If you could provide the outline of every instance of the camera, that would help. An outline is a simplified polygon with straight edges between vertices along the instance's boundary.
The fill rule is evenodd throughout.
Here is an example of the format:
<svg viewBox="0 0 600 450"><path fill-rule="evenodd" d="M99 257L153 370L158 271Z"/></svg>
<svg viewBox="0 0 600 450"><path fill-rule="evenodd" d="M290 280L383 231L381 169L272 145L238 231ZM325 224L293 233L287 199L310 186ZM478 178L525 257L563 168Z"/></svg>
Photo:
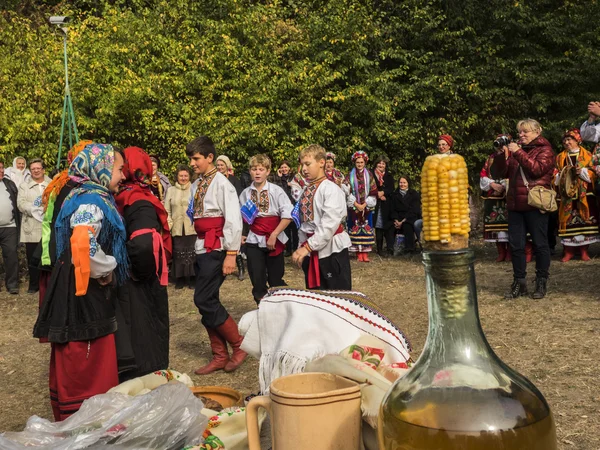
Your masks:
<svg viewBox="0 0 600 450"><path fill-rule="evenodd" d="M65 25L70 22L70 17L66 16L51 16L49 19L50 24L54 25L58 25L60 26Z"/></svg>
<svg viewBox="0 0 600 450"><path fill-rule="evenodd" d="M494 148L500 148L506 146L512 142L513 142L511 138L510 137L505 135L500 135L493 143Z"/></svg>

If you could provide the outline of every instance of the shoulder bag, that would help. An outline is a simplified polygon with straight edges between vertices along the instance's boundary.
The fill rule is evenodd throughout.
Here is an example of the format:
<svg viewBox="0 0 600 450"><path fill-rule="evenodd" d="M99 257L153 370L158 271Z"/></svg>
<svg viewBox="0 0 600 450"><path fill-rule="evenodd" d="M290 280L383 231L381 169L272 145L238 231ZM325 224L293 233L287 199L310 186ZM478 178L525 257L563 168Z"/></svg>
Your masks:
<svg viewBox="0 0 600 450"><path fill-rule="evenodd" d="M536 186L530 189L529 184L524 174L522 167L520 166L519 168L523 181L528 192L528 204L533 207L539 209L543 213L556 211L558 208L556 200L556 193L553 189L548 189L542 186Z"/></svg>

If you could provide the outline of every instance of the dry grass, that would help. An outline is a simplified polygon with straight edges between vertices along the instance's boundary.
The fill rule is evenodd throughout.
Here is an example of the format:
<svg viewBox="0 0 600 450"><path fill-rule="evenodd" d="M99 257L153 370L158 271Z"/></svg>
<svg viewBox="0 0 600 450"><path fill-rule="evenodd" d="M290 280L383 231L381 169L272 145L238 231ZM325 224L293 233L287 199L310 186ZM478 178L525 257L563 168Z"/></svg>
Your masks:
<svg viewBox="0 0 600 450"><path fill-rule="evenodd" d="M600 272L600 257L589 263L574 261L564 265L553 259L548 297L540 302L524 299L508 302L502 300L500 295L511 280L511 268L509 263L492 264L493 256L491 249L477 249L476 275L482 326L492 347L505 362L532 380L544 394L554 412L560 449L596 450L600 448L600 384L598 373L600 354L600 284L597 277ZM37 310L37 297L30 295L9 296L4 290L0 295L0 389L0 431L20 430L31 414L51 417L47 392L48 345L42 345L30 337ZM375 256L370 264L352 263L354 288L368 294L391 319L395 321L411 340L416 358L423 346L427 331L427 312L423 268L418 257L382 261ZM209 358L210 352L206 334L200 324L190 290L181 291L171 290L171 367L180 371L190 373ZM192 376L196 384L218 384L227 385L247 393L258 391L257 361L249 361L235 373L202 377ZM236 319L254 307L248 280L241 282L231 276L223 285L222 297L227 308ZM299 271L288 264L286 279L291 286L301 287L304 281ZM529 279L533 278L533 265L529 264Z"/></svg>

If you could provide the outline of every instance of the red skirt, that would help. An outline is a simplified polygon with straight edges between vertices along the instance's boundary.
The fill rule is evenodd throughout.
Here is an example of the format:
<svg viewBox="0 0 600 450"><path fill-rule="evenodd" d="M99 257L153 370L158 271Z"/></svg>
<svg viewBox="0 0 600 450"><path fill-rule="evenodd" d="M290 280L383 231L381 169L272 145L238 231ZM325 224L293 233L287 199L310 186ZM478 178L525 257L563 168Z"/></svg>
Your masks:
<svg viewBox="0 0 600 450"><path fill-rule="evenodd" d="M50 399L54 415L56 421L62 421L79 410L83 401L95 395L105 393L113 387L119 384L114 334L110 334L90 341L78 341L61 344L52 343L49 376Z"/></svg>

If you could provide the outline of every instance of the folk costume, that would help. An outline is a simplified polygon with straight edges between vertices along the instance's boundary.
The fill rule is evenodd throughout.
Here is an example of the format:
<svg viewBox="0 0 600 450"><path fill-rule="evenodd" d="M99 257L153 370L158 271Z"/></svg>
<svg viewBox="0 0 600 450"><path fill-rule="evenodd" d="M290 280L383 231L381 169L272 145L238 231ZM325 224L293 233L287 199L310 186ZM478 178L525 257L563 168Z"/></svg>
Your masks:
<svg viewBox="0 0 600 450"><path fill-rule="evenodd" d="M273 251L267 249L267 241L283 219L292 219L291 215L293 206L284 190L275 184L266 181L259 193L253 181L251 186L245 189L240 196L240 204L244 207L248 201L252 202L256 209L256 218L244 216L244 221L250 226L246 241L246 252L248 263L248 272L253 286L252 293L257 305L268 290L267 287L288 286L283 279L285 267L284 260L284 251L288 238L284 230L277 236L276 247Z"/></svg>
<svg viewBox="0 0 600 450"><path fill-rule="evenodd" d="M587 252L590 244L599 241L598 224L598 209L594 192L594 186L596 179L596 175L592 168L592 153L580 146L574 150L567 149L557 155L556 162L557 173L554 182L559 189L560 201L558 217L559 221L558 235L562 241L564 252L561 261L566 262L574 257L574 249L578 248L581 254L581 259L586 261L590 259ZM580 169L580 173L575 182L574 186L567 186L567 189L572 190L571 195L565 195L564 188L559 187L567 180L560 177L567 177L566 171L571 167ZM582 139L576 128L565 133L563 139L570 137L580 144Z"/></svg>
<svg viewBox="0 0 600 450"><path fill-rule="evenodd" d="M242 338L239 334L237 325L221 303L219 297L219 289L225 278L222 271L223 263L227 254L237 254L241 244L242 222L239 200L234 187L215 167L193 182L189 209L189 214L193 219L197 237L195 246L196 256L196 288L194 294L194 302L202 317L201 320L209 335L213 358L208 364L196 370L195 374L202 375L223 369L227 372L235 370L242 363L247 354L240 349ZM227 343L232 347L232 356L228 354Z"/></svg>
<svg viewBox="0 0 600 450"><path fill-rule="evenodd" d="M69 168L69 176L77 185L65 198L55 223L56 245L58 257L33 331L34 337L45 338L52 344L49 375L50 394L55 420L63 420L78 410L85 399L106 391L119 383L114 333L117 327L114 305L115 301L113 287L101 285L98 280L112 274L118 284L123 284L128 277L129 265L126 250L126 234L123 221L116 208L113 197L109 189L115 158L112 146L103 144L88 144L74 159Z"/></svg>
<svg viewBox="0 0 600 450"><path fill-rule="evenodd" d="M172 253L172 245L167 213L161 202L151 192L150 179L152 175L151 160L143 149L136 147L129 147L124 150L126 162L123 171L125 180L115 198L118 209L124 220L127 236L127 252L130 262L131 277L121 286L117 287L118 307L117 312L118 330L116 336L120 382L164 369L169 367L169 316L167 287L168 283L168 266Z"/></svg>
<svg viewBox="0 0 600 450"><path fill-rule="evenodd" d="M345 198L344 192L334 183L324 177L308 184L303 191L299 200L299 242L310 250L309 257L305 258L302 265L305 276L305 281L307 289L338 290L351 290L352 286L351 273L348 250L351 244L350 237L344 229L342 224L346 215Z"/></svg>
<svg viewBox="0 0 600 450"><path fill-rule="evenodd" d="M347 176L344 183L349 189L349 194L347 197L348 216L347 220L348 230L352 244L349 251L357 254L359 261L369 262L367 253L372 251L372 247L375 243L375 231L373 227L373 211L376 205L377 189L373 173L366 167L359 171L354 167ZM358 151L353 154L352 159L353 163L358 157L363 158L365 162L365 167L368 161L368 155L363 151ZM355 203L366 204L366 208L361 212L356 208Z"/></svg>
<svg viewBox="0 0 600 450"><path fill-rule="evenodd" d="M193 290L195 286L195 255L194 246L197 238L194 227L186 213L191 195L191 182L189 181L182 185L177 182L167 192L164 205L168 215L169 226L171 233L173 244L173 250L172 273L176 281L176 288L182 288L186 283Z"/></svg>
<svg viewBox="0 0 600 450"><path fill-rule="evenodd" d="M325 174L328 179L336 184L341 187L342 183L343 183L345 178L341 171L340 171L334 167L332 170L325 169ZM326 160L331 160L334 164L336 159L336 155L331 152L326 152Z"/></svg>
<svg viewBox="0 0 600 450"><path fill-rule="evenodd" d="M386 169L382 174L376 167L373 172L377 191L383 193L384 198L379 198L379 194L377 196L376 205L374 213L374 223L376 235L377 254L384 255L383 250L383 242L385 237L386 245L386 254L389 256L393 255L394 245L394 239L395 231L393 222L390 215L392 204L392 194L394 191L394 178L387 169L387 162Z"/></svg>
<svg viewBox="0 0 600 450"><path fill-rule="evenodd" d="M506 207L506 193L508 182L506 179L494 179L491 174L491 169L496 153L494 153L489 156L480 172L480 186L484 203L484 241L489 242L496 243L498 254L496 262L507 261L511 261L511 255L508 240L508 215ZM501 193L491 187L492 183L500 184L504 189Z"/></svg>

